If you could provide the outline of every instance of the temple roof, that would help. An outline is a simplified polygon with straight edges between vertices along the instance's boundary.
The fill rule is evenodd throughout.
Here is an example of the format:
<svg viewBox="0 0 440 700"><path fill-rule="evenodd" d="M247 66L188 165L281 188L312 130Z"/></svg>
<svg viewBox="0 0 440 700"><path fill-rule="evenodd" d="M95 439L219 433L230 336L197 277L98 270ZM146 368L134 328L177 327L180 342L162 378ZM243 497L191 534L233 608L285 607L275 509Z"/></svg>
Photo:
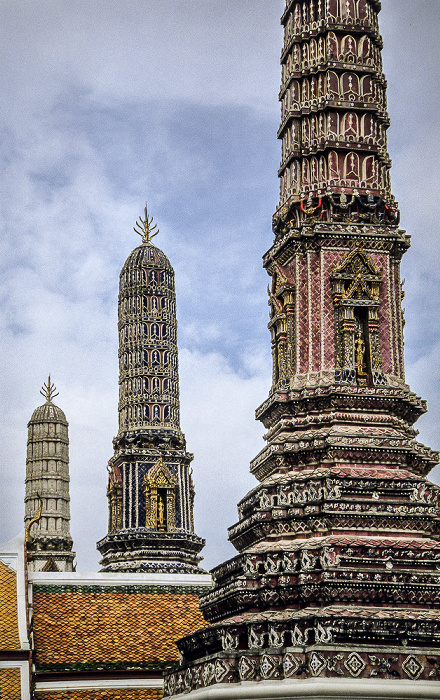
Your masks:
<svg viewBox="0 0 440 700"><path fill-rule="evenodd" d="M171 588L164 586L145 586L133 584L128 586L42 586L37 584L34 588L34 613L33 624L35 644L35 661L38 672L117 670L132 669L155 670L168 667L178 660L176 640L193 630L207 624L198 607L198 590L189 588Z"/></svg>
<svg viewBox="0 0 440 700"><path fill-rule="evenodd" d="M17 621L17 610L16 573L6 565L0 561L0 650L5 650L20 649L20 642Z"/></svg>
<svg viewBox="0 0 440 700"><path fill-rule="evenodd" d="M63 691L58 691L60 690L39 692L38 695L39 700L121 700L121 690L119 687L113 688L108 687L104 689L86 689L76 688ZM124 688L123 693L124 700L161 700L162 696L162 692L161 688L149 688L133 687L131 688Z"/></svg>

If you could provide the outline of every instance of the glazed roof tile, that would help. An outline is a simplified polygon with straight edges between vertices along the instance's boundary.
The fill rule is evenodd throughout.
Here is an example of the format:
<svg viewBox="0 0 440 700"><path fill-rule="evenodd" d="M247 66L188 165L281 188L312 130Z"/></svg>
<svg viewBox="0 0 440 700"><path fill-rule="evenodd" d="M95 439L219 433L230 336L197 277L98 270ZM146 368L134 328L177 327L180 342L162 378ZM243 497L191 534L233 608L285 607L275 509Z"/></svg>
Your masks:
<svg viewBox="0 0 440 700"><path fill-rule="evenodd" d="M16 650L20 649L20 642L18 629L17 596L17 592L16 573L2 562L0 562L0 650Z"/></svg>
<svg viewBox="0 0 440 700"><path fill-rule="evenodd" d="M39 700L161 700L162 696L162 689L141 689L137 688L129 689L113 689L107 688L102 690L96 689L90 690L76 689L61 691L49 691L39 692L36 697Z"/></svg>
<svg viewBox="0 0 440 700"><path fill-rule="evenodd" d="M0 697L6 700L21 700L22 696L21 681L21 677L20 670L11 668L7 669L0 669Z"/></svg>
<svg viewBox="0 0 440 700"><path fill-rule="evenodd" d="M47 586L36 586L34 590L34 615L33 622L37 670L57 671L68 670L97 670L135 668L140 669L161 669L177 661L178 655L175 641L193 630L206 625L198 606L198 595L194 593L170 593L157 588L151 592L145 592L145 587L102 588Z"/></svg>

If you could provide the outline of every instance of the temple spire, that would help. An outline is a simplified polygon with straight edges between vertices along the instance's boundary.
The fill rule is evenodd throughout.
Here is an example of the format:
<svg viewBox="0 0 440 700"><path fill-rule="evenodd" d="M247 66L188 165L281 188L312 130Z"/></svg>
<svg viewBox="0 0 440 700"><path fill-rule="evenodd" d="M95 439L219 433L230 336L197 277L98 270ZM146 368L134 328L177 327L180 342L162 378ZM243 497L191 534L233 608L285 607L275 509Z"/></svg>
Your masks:
<svg viewBox="0 0 440 700"><path fill-rule="evenodd" d="M210 625L179 641L181 665L166 676L164 695L206 700L218 691L222 697L271 698L401 698L400 683L409 697L434 697L440 676L439 628L440 596L438 590L440 489L425 478L438 461L438 454L417 442L413 423L426 411L426 404L409 389L404 376L402 297L399 262L409 246L409 238L399 227L399 214L390 187L386 134L388 122L378 20L379 0L288 0L282 19L286 37L282 52L280 203L273 219L274 243L262 260L272 282L269 286L273 381L268 397L255 413L264 425L266 445L250 464L258 483L238 504L238 522L229 528L229 539L238 552L234 558L215 568L213 589L199 600L202 611Z"/></svg>
<svg viewBox="0 0 440 700"><path fill-rule="evenodd" d="M68 425L64 412L51 401L58 393L49 376L40 393L46 400L45 404L35 409L28 424L28 434L26 468L25 527L30 571L72 571L75 554L72 550L73 542L70 533L69 450Z"/></svg>
<svg viewBox="0 0 440 700"><path fill-rule="evenodd" d="M103 571L125 572L204 573L198 566L204 541L194 533L193 516L194 491L189 469L193 456L188 452L180 424L177 331L174 271L165 254L150 242L159 230L145 207L144 218L140 218L135 229L144 242L130 254L121 271L119 291L119 430L114 442L115 452L109 463L109 477L107 493L109 504L109 534L98 543L102 558Z"/></svg>

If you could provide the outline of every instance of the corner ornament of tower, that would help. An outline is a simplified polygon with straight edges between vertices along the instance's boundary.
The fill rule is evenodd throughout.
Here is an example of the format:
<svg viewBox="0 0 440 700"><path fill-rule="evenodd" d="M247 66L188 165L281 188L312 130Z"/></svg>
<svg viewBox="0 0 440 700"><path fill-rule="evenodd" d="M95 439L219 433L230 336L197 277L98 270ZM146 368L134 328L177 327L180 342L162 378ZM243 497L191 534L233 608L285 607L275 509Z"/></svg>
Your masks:
<svg viewBox="0 0 440 700"><path fill-rule="evenodd" d="M39 502L39 509L37 515L33 518L32 518L28 524L25 529L25 541L26 545L31 544L32 540L32 539L30 535L30 530L33 524L37 523L40 520L42 512L42 500L40 495L37 491L37 495Z"/></svg>
<svg viewBox="0 0 440 700"><path fill-rule="evenodd" d="M137 221L133 230L139 235L141 236L143 244L150 245L151 243L151 239L159 233L159 230L156 223L152 226L153 221L153 217L149 218L147 208L147 204L144 209L144 217L146 218L139 217L139 220Z"/></svg>

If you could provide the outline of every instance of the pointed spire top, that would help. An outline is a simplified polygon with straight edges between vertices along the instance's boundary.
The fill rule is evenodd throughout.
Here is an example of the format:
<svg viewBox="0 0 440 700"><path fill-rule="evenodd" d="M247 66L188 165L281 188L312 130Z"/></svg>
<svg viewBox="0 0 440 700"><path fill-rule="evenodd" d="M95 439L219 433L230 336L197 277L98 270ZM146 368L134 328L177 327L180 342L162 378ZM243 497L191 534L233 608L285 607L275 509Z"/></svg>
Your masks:
<svg viewBox="0 0 440 700"><path fill-rule="evenodd" d="M56 387L51 382L50 375L49 375L47 383L45 383L39 393L45 398L47 403L52 403L52 399L59 395L59 392L55 393Z"/></svg>
<svg viewBox="0 0 440 700"><path fill-rule="evenodd" d="M152 227L153 217L149 218L146 204L144 211L144 217L146 218L139 217L139 219L136 223L134 230L137 234L141 236L143 243L148 245L151 243L151 239L159 233L159 230L156 223Z"/></svg>

